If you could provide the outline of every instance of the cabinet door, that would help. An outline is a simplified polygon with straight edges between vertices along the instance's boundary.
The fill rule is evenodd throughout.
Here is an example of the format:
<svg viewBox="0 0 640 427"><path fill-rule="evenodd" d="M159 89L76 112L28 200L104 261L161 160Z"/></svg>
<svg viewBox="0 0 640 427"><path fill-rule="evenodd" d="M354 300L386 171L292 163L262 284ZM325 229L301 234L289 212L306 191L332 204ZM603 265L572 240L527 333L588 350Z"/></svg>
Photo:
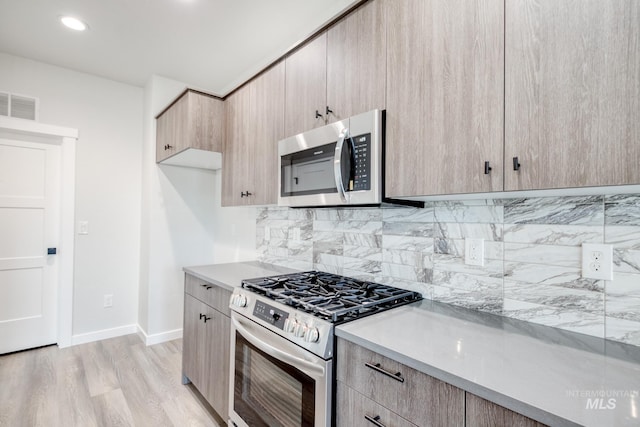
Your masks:
<svg viewBox="0 0 640 427"><path fill-rule="evenodd" d="M209 96L193 92L188 92L186 96L189 98L189 107L188 140L183 148L193 148L210 151L221 152L223 147L222 146L225 136L225 109L223 101Z"/></svg>
<svg viewBox="0 0 640 427"><path fill-rule="evenodd" d="M326 69L327 37L325 32L317 37L286 58L285 123L285 137L291 136L321 126L325 125L326 93ZM316 119L315 113L317 109L322 116Z"/></svg>
<svg viewBox="0 0 640 427"><path fill-rule="evenodd" d="M250 149L248 150L247 165L244 169L249 175L250 182L248 188L252 194L247 199L247 203L251 205L277 204L278 166L278 156L277 151L278 141L284 138L284 103L285 67L282 61L264 73L250 83L251 101L251 119L246 125L250 127L249 139Z"/></svg>
<svg viewBox="0 0 640 427"><path fill-rule="evenodd" d="M204 344L202 337L202 320L200 316L206 309L205 305L196 299L185 293L184 300L183 348L182 372L198 389L202 391L205 385L203 368Z"/></svg>
<svg viewBox="0 0 640 427"><path fill-rule="evenodd" d="M245 205L247 199L240 194L248 190L249 179L248 175L253 166L248 163L250 112L250 90L247 84L226 99L226 118L227 122L226 133L223 155L222 180L222 189L221 200L222 206L236 206Z"/></svg>
<svg viewBox="0 0 640 427"><path fill-rule="evenodd" d="M386 195L391 197L499 191L503 190L504 38L504 0L390 0L386 2L388 35L387 72ZM488 161L492 171L484 175L484 164Z"/></svg>
<svg viewBox="0 0 640 427"><path fill-rule="evenodd" d="M385 108L386 58L386 20L384 14L384 2L380 0L373 0L362 6L330 28L327 33L327 104L332 111L327 118L329 122L341 120L357 114L372 110Z"/></svg>
<svg viewBox="0 0 640 427"><path fill-rule="evenodd" d="M202 324L203 334L202 338L204 350L203 359L203 373L206 380L202 390L201 391L203 395L224 421L228 418L229 392L229 378L230 374L229 370L230 344L230 318L207 306L207 317L211 318Z"/></svg>
<svg viewBox="0 0 640 427"><path fill-rule="evenodd" d="M470 393L466 393L466 427L544 427L545 425L519 414L481 398Z"/></svg>
<svg viewBox="0 0 640 427"><path fill-rule="evenodd" d="M187 138L188 126L189 104L187 96L182 96L167 110L157 119L156 126L156 161L159 162L175 154L185 148Z"/></svg>
<svg viewBox="0 0 640 427"><path fill-rule="evenodd" d="M640 2L633 0L506 0L506 90L505 157L509 165L505 173L505 190L521 190L640 183L640 52ZM514 171L511 164L513 157L519 157L520 171Z"/></svg>

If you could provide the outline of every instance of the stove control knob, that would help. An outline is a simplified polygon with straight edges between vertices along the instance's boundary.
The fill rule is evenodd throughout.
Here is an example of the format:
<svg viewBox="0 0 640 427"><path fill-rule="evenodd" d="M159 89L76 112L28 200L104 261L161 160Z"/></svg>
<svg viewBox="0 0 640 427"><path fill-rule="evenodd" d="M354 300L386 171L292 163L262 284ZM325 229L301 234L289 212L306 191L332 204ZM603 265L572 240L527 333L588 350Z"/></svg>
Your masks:
<svg viewBox="0 0 640 427"><path fill-rule="evenodd" d="M299 322L296 322L296 324L294 330L294 336L297 337L302 337L304 336L307 329L306 325Z"/></svg>
<svg viewBox="0 0 640 427"><path fill-rule="evenodd" d="M314 327L309 327L306 332L304 338L306 342L312 342L310 343L316 342L319 340L320 336L318 328Z"/></svg>
<svg viewBox="0 0 640 427"><path fill-rule="evenodd" d="M292 333L293 333L297 324L297 321L294 319L287 318L284 323L284 324L283 328L285 332Z"/></svg>
<svg viewBox="0 0 640 427"><path fill-rule="evenodd" d="M246 307L248 302L247 298L245 295L241 294L237 294L232 297L232 304L238 307Z"/></svg>

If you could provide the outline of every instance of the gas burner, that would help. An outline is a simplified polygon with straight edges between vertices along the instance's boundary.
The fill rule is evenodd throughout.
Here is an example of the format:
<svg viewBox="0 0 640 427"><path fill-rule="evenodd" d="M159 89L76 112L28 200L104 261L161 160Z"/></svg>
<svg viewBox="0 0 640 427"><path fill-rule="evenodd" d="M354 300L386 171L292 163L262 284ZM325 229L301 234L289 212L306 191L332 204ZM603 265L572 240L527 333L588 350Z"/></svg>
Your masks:
<svg viewBox="0 0 640 427"><path fill-rule="evenodd" d="M419 293L371 282L363 281L330 273L314 271L246 280L241 285L246 289L333 323L338 323L359 318L377 312L422 299Z"/></svg>

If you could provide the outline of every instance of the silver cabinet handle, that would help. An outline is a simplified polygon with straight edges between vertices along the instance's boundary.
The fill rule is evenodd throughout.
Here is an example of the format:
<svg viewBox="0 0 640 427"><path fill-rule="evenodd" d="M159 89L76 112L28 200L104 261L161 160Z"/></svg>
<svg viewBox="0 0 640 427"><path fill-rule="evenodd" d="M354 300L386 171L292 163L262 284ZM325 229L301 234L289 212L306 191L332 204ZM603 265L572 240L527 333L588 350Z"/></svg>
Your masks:
<svg viewBox="0 0 640 427"><path fill-rule="evenodd" d="M365 414L365 419L376 426L377 427L385 427L384 424L380 423L379 421L381 417L378 415L374 417L373 417L366 415Z"/></svg>
<svg viewBox="0 0 640 427"><path fill-rule="evenodd" d="M402 383L406 380L402 377L402 376L401 372L393 373L390 372L382 368L380 364L378 362L377 364L365 363L365 366L375 371L390 377Z"/></svg>
<svg viewBox="0 0 640 427"><path fill-rule="evenodd" d="M342 168L341 161L342 155L345 139L349 138L349 129L345 128L340 134L336 145L334 157L334 174L336 186L339 194L343 202L347 203L348 201L347 195L344 187L342 173Z"/></svg>

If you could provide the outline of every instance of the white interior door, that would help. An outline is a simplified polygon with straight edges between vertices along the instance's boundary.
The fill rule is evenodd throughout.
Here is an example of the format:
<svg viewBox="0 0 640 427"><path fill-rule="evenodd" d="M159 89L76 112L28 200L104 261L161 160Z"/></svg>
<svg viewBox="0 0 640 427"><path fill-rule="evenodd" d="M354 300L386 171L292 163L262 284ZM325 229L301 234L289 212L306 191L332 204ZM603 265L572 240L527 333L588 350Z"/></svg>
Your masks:
<svg viewBox="0 0 640 427"><path fill-rule="evenodd" d="M57 248L60 229L60 145L0 139L0 354L55 343L57 339L57 314L58 264L56 255L48 255L48 248Z"/></svg>

